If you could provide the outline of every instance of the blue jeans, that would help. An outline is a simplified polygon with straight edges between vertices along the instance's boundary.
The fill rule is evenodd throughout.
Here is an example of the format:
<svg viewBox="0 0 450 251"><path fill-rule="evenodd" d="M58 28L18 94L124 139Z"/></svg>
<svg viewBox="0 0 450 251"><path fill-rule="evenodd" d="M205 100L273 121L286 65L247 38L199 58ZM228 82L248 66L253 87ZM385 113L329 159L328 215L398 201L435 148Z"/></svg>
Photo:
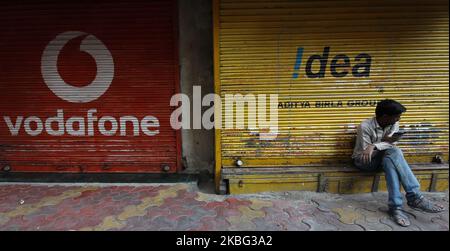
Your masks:
<svg viewBox="0 0 450 251"><path fill-rule="evenodd" d="M358 160L354 161L355 166L364 171L376 171L381 168L384 170L389 196L388 204L389 208L402 208L403 204L403 198L400 189L400 183L406 192L406 197L408 201L413 201L421 196L419 183L405 159L400 148L394 147L389 149L381 151L374 151L371 163L365 165Z"/></svg>

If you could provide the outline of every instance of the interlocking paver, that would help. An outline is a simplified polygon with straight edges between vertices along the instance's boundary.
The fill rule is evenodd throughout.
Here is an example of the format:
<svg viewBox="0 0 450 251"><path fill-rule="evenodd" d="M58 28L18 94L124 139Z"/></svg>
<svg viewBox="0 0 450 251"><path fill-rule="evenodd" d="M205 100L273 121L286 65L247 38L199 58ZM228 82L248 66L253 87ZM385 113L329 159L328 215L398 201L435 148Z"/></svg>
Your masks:
<svg viewBox="0 0 450 251"><path fill-rule="evenodd" d="M222 231L235 230L283 231L330 230L404 231L431 230L449 231L448 211L436 214L429 214L412 210L405 206L405 210L410 214L412 225L408 228L401 228L387 217L387 193L342 195L315 193L273 193L237 196L233 195L219 195L202 193L193 184L157 185L71 186L49 185L0 185L0 230L30 230L34 231L57 230L107 230L111 231L150 230L168 231L177 230L218 230ZM431 200L448 205L448 193L427 194Z"/></svg>
<svg viewBox="0 0 450 251"><path fill-rule="evenodd" d="M302 220L303 223L309 226L309 230L312 231L336 231L338 230L337 226L332 225L327 222L320 217L316 218L313 218L315 219L310 218Z"/></svg>
<svg viewBox="0 0 450 251"><path fill-rule="evenodd" d="M392 231L392 228L387 225L380 222L371 222L360 220L356 220L355 224L359 225L367 231Z"/></svg>
<svg viewBox="0 0 450 251"><path fill-rule="evenodd" d="M449 210L447 210L444 212L439 214L440 218L445 222L448 224L449 220Z"/></svg>
<svg viewBox="0 0 450 251"><path fill-rule="evenodd" d="M416 215L416 217L410 217L411 224L412 224L418 227L422 230L431 231L441 231L446 230L445 227L442 226L442 224L437 224L436 221L438 220L434 220L433 222L433 217L427 216L428 217L423 217L423 215ZM447 225L448 227L448 222Z"/></svg>
<svg viewBox="0 0 450 251"><path fill-rule="evenodd" d="M438 218L432 218L431 221L437 226L437 230L444 231L449 231L449 223L440 218L436 217Z"/></svg>
<svg viewBox="0 0 450 251"><path fill-rule="evenodd" d="M344 207L334 208L331 210L339 215L339 221L340 221L345 224L354 224L356 220L364 220L364 216L358 211L357 212L356 208L349 206Z"/></svg>
<svg viewBox="0 0 450 251"><path fill-rule="evenodd" d="M360 213L364 218L364 222L365 221L369 223L375 223L379 222L379 218L384 216L385 215L381 212L377 210L375 211L371 211L364 208L356 208L355 211ZM358 220L360 220L359 218Z"/></svg>
<svg viewBox="0 0 450 251"><path fill-rule="evenodd" d="M387 225L394 231L421 231L421 229L417 226L413 224L412 224L408 227L402 227L398 225L388 217L384 217L380 219L380 222Z"/></svg>
<svg viewBox="0 0 450 251"><path fill-rule="evenodd" d="M352 224L346 224L342 222L336 214L330 212L330 213L323 212L319 212L315 214L314 213L314 217L318 217L318 215L324 215L324 216L329 224L336 226L337 229L343 231L360 231L364 229L360 226L353 223L355 222L352 222Z"/></svg>

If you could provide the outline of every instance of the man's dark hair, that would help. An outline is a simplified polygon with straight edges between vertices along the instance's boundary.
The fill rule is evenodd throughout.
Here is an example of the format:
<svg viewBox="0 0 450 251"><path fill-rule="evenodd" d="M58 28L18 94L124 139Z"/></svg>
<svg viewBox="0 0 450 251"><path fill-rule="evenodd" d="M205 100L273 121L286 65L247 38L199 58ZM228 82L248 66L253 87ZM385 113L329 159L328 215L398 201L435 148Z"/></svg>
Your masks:
<svg viewBox="0 0 450 251"><path fill-rule="evenodd" d="M394 115L398 115L403 113L407 110L403 105L398 102L394 100L388 99L386 99L381 101L377 104L376 111L376 117L380 117L386 114L390 116Z"/></svg>

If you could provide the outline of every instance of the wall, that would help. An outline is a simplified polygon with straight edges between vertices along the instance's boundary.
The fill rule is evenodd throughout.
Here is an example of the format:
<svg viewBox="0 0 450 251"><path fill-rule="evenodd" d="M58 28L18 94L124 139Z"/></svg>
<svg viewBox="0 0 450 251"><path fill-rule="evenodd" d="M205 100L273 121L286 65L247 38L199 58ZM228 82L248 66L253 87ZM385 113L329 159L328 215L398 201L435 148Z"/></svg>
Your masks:
<svg viewBox="0 0 450 251"><path fill-rule="evenodd" d="M213 93L214 89L213 78L213 57L212 24L212 1L208 0L178 0L179 12L179 40L180 76L181 92L188 95L191 100L191 116L192 114L192 101L193 85L201 86L202 96L209 93ZM186 168L185 172L205 172L212 173L214 164L214 130L197 129L193 130L182 130L182 148L183 164Z"/></svg>

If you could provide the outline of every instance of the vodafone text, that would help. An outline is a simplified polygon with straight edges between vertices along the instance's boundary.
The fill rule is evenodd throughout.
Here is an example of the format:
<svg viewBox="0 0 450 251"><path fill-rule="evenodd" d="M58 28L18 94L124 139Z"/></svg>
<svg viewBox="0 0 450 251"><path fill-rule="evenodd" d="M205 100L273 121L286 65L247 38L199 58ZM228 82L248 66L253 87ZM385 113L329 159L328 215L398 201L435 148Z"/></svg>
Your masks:
<svg viewBox="0 0 450 251"><path fill-rule="evenodd" d="M58 109L56 116L44 119L36 116L28 116L30 117L19 116L12 118L9 116L4 116L3 118L10 132L11 136L19 136L22 131L31 136L38 136L45 132L49 135L54 136L62 136L66 135L75 136L94 136L97 128L100 134L106 136L128 136L127 130L127 126L132 129L131 136L138 136L142 133L148 136L154 136L158 134L160 125L158 119L153 116L146 116L141 120L133 116L122 116L118 118L110 116L104 116L100 117L94 116L98 109L91 109L87 111L86 117L73 116L66 120L63 109Z"/></svg>

